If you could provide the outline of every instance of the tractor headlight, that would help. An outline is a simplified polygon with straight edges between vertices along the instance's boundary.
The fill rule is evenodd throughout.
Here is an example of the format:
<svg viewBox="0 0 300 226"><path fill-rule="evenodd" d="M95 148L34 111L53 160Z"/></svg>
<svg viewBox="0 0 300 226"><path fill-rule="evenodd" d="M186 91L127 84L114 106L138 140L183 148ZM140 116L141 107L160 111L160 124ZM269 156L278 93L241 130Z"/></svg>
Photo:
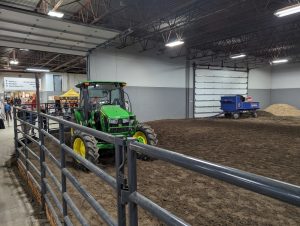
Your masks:
<svg viewBox="0 0 300 226"><path fill-rule="evenodd" d="M123 119L122 121L125 125L125 123L129 123L129 119Z"/></svg>
<svg viewBox="0 0 300 226"><path fill-rule="evenodd" d="M112 124L118 124L118 119L109 119L109 123Z"/></svg>

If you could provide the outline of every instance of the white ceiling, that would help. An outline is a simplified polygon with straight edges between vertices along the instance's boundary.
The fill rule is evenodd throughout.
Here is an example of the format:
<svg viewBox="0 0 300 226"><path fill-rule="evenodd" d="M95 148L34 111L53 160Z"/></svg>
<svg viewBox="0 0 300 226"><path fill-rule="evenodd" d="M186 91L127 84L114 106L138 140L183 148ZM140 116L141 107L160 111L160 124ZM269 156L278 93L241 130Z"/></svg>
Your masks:
<svg viewBox="0 0 300 226"><path fill-rule="evenodd" d="M61 19L55 19L48 16L41 15L17 10L13 10L9 8L0 8L0 46L23 48L68 54L81 55L86 55L89 50L94 48L107 40L115 37L119 32L108 30L102 28L68 22L64 21Z"/></svg>

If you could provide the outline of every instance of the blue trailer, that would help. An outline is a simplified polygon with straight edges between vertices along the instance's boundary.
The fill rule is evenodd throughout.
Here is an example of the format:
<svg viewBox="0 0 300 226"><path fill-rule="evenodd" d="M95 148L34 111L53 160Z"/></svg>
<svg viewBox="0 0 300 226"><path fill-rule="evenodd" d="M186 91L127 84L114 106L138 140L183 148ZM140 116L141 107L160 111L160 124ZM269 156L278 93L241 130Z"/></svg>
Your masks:
<svg viewBox="0 0 300 226"><path fill-rule="evenodd" d="M259 102L246 102L244 97L240 95L235 95L237 96L222 96L221 99L221 109L226 117L229 118L234 117L232 118L237 119L239 118L241 114L246 113L250 113L253 117L257 117L257 113L256 110L260 109L260 107Z"/></svg>

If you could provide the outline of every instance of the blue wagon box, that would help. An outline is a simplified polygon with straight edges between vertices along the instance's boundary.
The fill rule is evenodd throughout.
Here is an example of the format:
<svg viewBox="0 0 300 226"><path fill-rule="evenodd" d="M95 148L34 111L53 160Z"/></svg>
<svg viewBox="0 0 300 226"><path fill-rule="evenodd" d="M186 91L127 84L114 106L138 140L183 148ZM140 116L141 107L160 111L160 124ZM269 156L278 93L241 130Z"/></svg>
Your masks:
<svg viewBox="0 0 300 226"><path fill-rule="evenodd" d="M222 96L221 99L221 110L225 113L223 114L228 114L224 116L226 116L229 114L234 116L234 118L238 118L241 113L247 113L245 112L253 113L253 116L257 117L256 112L256 110L260 109L260 105L259 102L246 102L244 97L240 95L235 95L237 96ZM233 114L238 114L238 116L237 116Z"/></svg>

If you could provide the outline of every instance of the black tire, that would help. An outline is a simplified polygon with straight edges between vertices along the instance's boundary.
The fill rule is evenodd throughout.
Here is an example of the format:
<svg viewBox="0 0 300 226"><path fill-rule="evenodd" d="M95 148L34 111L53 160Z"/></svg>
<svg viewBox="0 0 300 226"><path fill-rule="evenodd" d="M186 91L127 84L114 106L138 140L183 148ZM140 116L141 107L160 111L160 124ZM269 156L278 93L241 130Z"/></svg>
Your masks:
<svg viewBox="0 0 300 226"><path fill-rule="evenodd" d="M139 123L136 128L136 132L140 131L141 132L145 134L147 140L147 144L149 145L156 146L158 142L157 136L153 129L148 125L140 123ZM148 156L147 155L138 153L137 156L137 158L145 161L149 160L153 160L153 158L151 158Z"/></svg>
<svg viewBox="0 0 300 226"><path fill-rule="evenodd" d="M71 140L72 147L73 149L74 142L76 138L80 138L83 142L85 146L86 151L85 158L86 159L95 164L96 164L99 156L97 145L97 140L92 136L80 131L76 130L75 130ZM88 171L88 169L75 159L73 157L75 167L81 169L85 171Z"/></svg>
<svg viewBox="0 0 300 226"><path fill-rule="evenodd" d="M240 118L240 114L238 113L233 113L232 116L234 119L239 119Z"/></svg>

